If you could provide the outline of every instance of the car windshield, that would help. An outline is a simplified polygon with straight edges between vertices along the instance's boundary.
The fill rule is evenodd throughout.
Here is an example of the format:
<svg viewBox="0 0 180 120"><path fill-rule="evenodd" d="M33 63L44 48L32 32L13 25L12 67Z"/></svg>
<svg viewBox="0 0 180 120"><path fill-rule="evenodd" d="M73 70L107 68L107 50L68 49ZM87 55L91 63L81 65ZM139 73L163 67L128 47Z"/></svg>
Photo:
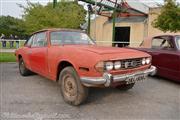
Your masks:
<svg viewBox="0 0 180 120"><path fill-rule="evenodd" d="M87 34L79 32L59 31L55 31L57 32L51 32L50 39L51 37L51 44L54 45L70 44L74 44L76 45L80 44L87 45L91 45L95 44L93 41Z"/></svg>
<svg viewBox="0 0 180 120"><path fill-rule="evenodd" d="M176 39L178 49L180 49L180 36L176 36L175 40Z"/></svg>

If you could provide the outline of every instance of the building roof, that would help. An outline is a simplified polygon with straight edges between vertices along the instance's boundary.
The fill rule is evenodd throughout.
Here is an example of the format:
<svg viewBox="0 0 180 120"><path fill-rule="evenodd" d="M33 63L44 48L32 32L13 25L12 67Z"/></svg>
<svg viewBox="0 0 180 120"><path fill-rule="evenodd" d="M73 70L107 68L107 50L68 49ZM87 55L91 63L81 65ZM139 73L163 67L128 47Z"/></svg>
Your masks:
<svg viewBox="0 0 180 120"><path fill-rule="evenodd" d="M145 21L147 17L145 16L132 16L128 17L118 17L115 19L116 23L126 22L130 23L143 22ZM106 22L105 24L108 23L112 23L113 22L112 18L111 20Z"/></svg>
<svg viewBox="0 0 180 120"><path fill-rule="evenodd" d="M130 7L145 14L148 14L149 12L149 7L143 3L138 0L126 0L126 1Z"/></svg>

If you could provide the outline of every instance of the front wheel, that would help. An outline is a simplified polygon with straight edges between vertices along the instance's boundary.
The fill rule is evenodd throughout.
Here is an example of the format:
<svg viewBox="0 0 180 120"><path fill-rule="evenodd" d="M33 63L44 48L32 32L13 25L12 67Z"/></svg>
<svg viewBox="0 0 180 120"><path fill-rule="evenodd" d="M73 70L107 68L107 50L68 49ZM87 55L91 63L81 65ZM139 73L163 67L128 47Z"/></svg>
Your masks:
<svg viewBox="0 0 180 120"><path fill-rule="evenodd" d="M61 93L64 100L68 103L72 105L79 105L85 101L88 95L88 88L82 85L80 81L80 79L75 70L73 67L67 67L65 68L61 71L59 79L59 83L61 87Z"/></svg>
<svg viewBox="0 0 180 120"><path fill-rule="evenodd" d="M22 76L27 76L31 74L33 73L28 69L26 67L24 62L22 58L20 58L19 61L19 71Z"/></svg>
<svg viewBox="0 0 180 120"><path fill-rule="evenodd" d="M126 91L133 88L133 87L135 83L130 83L132 84L124 84L116 87L117 89Z"/></svg>

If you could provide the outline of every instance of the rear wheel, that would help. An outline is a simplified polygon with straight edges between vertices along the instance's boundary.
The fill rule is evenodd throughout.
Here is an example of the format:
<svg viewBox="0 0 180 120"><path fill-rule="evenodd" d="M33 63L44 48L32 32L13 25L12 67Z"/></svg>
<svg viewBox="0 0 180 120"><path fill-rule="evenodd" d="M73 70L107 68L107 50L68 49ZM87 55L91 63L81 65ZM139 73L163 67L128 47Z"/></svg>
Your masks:
<svg viewBox="0 0 180 120"><path fill-rule="evenodd" d="M88 88L82 85L80 81L80 79L75 70L73 67L67 67L63 69L60 74L59 81L61 88L61 93L64 100L68 103L72 105L79 105L85 101L88 95Z"/></svg>
<svg viewBox="0 0 180 120"><path fill-rule="evenodd" d="M19 71L22 76L27 76L31 74L33 73L28 69L26 67L24 62L22 58L20 58L19 61Z"/></svg>
<svg viewBox="0 0 180 120"><path fill-rule="evenodd" d="M126 91L133 88L133 87L135 83L130 83L132 84L124 84L116 87L117 89Z"/></svg>

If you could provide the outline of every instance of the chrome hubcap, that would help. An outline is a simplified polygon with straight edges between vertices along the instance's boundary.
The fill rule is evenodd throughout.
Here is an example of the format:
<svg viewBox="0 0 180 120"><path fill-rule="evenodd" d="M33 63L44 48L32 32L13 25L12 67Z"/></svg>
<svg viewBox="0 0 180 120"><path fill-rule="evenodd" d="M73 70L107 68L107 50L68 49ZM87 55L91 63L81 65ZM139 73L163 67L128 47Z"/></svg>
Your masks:
<svg viewBox="0 0 180 120"><path fill-rule="evenodd" d="M20 72L22 73L25 69L25 68L23 60L20 64Z"/></svg>
<svg viewBox="0 0 180 120"><path fill-rule="evenodd" d="M62 78L64 78L63 82L64 80L64 93L66 97L70 100L74 99L76 97L77 93L77 87L75 81L75 79L69 74L66 75Z"/></svg>

